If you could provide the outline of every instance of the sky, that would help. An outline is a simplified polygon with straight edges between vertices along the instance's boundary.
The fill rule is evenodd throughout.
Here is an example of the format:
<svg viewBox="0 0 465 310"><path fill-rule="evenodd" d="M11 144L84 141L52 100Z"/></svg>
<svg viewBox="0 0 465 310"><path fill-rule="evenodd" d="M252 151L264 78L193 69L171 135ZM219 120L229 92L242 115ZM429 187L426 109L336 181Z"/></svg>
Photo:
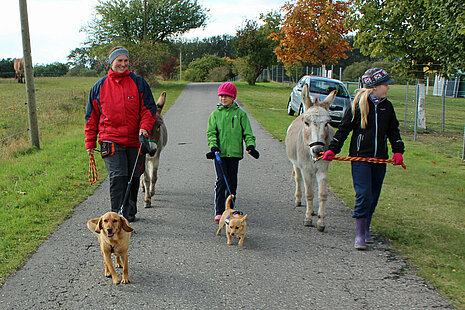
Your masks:
<svg viewBox="0 0 465 310"><path fill-rule="evenodd" d="M34 65L44 65L56 62L65 63L70 52L76 48L81 47L86 40L86 33L80 30L87 25L92 19L98 0L27 0L27 5L32 61ZM273 10L278 11L286 0L198 0L198 4L205 8L209 9L207 25L205 28L195 29L183 36L188 39L197 38L204 38L224 34L235 35L237 29L242 27L244 21L249 19L258 21L260 13L265 13ZM15 58L22 58L23 53L19 7L19 0L2 0L2 17L0 21L0 59Z"/></svg>

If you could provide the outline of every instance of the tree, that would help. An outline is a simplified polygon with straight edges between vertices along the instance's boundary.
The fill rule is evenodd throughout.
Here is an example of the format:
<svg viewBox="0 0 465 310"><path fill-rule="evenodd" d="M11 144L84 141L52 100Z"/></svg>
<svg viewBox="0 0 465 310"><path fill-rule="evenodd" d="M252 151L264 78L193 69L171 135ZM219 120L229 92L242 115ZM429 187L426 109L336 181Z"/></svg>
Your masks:
<svg viewBox="0 0 465 310"><path fill-rule="evenodd" d="M269 12L267 16L262 14L260 18L267 23L259 28L257 21L248 20L242 29L237 30L236 36L233 41L233 46L235 47L236 55L238 57L237 68L239 75L247 81L249 85L254 85L258 77L265 68L276 62L276 57L273 52L273 50L276 45L269 37L277 19L279 21L279 15Z"/></svg>
<svg viewBox="0 0 465 310"><path fill-rule="evenodd" d="M173 56L166 56L164 61L162 65L161 66L159 74L164 80L169 80L167 79L173 78L174 75L177 71L178 66L179 68L179 63L177 58Z"/></svg>
<svg viewBox="0 0 465 310"><path fill-rule="evenodd" d="M205 26L207 17L206 14L208 11L200 6L196 0L100 0L96 8L96 15L93 22L84 30L89 34L90 42L94 45L104 45L111 44L116 41L121 41L129 43L138 44L145 41L157 42L161 42L171 37L182 34L192 29Z"/></svg>
<svg viewBox="0 0 465 310"><path fill-rule="evenodd" d="M284 4L282 9L285 13L283 22L279 32L273 32L270 37L280 44L274 49L278 60L286 64L298 62L307 62L319 65L330 64L334 64L339 58L347 58L346 52L352 50L345 36L349 33L350 29L344 25L349 16L349 9L350 1L329 0L297 0L294 5L291 1Z"/></svg>
<svg viewBox="0 0 465 310"><path fill-rule="evenodd" d="M354 20L354 25L359 31L355 38L355 44L361 48L362 54L374 56L382 56L396 61L396 69L402 71L404 75L412 75L421 80L428 71L437 71L455 74L457 70L465 68L465 26L463 22L465 18L465 8L460 1L450 0L441 1L437 0L424 1L420 0L403 1L399 0L356 0L354 9L360 12Z"/></svg>

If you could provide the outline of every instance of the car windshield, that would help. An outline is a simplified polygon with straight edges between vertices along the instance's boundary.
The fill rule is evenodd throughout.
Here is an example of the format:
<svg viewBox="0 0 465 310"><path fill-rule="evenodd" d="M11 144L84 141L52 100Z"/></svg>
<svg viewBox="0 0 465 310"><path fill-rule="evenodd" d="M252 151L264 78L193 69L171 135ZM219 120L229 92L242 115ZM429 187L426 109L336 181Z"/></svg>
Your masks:
<svg viewBox="0 0 465 310"><path fill-rule="evenodd" d="M310 87L309 91L313 93L317 93L327 95L334 90L338 90L336 96L340 97L349 98L349 93L345 90L344 86L338 83L332 81L320 80L315 80L311 79L310 82Z"/></svg>

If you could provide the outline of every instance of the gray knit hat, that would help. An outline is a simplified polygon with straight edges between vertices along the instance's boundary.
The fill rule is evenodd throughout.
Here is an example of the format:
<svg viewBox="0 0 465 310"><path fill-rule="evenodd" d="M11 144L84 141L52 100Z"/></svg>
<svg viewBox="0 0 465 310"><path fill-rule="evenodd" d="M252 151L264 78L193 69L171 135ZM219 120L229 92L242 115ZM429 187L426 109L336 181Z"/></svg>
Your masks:
<svg viewBox="0 0 465 310"><path fill-rule="evenodd" d="M127 49L123 47L120 47L112 52L109 56L108 60L110 65L111 65L114 60L119 56L122 55L127 55L125 56L129 57L129 53Z"/></svg>

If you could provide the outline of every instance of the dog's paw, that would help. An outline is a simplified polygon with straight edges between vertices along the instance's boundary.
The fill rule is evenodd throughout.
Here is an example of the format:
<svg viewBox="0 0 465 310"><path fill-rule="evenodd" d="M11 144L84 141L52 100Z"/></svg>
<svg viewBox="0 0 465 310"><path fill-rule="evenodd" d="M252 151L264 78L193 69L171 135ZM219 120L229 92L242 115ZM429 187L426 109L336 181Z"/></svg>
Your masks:
<svg viewBox="0 0 465 310"><path fill-rule="evenodd" d="M130 283L130 279L128 277L127 279L123 278L121 282L121 283L126 284Z"/></svg>
<svg viewBox="0 0 465 310"><path fill-rule="evenodd" d="M119 276L115 277L113 279L113 284L117 285L118 284L122 281L120 280Z"/></svg>

